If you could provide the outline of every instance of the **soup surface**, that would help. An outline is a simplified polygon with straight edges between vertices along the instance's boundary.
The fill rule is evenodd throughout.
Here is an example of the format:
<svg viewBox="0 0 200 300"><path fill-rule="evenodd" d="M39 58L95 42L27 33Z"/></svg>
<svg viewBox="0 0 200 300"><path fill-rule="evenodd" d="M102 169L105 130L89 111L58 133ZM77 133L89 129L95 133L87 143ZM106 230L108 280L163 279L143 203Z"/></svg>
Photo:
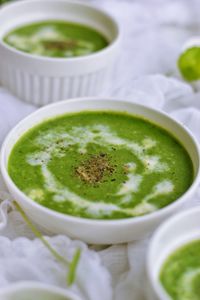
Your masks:
<svg viewBox="0 0 200 300"><path fill-rule="evenodd" d="M85 111L72 114L68 114L47 120L31 129L21 137L14 147L9 158L8 167L9 174L17 186L29 197L40 204L56 211L76 216L99 219L113 219L133 217L153 212L173 202L185 192L193 181L193 168L191 160L185 149L173 136L163 129L143 119L128 114L108 111Z"/></svg>
<svg viewBox="0 0 200 300"><path fill-rule="evenodd" d="M165 262L160 275L160 279L164 287L173 300L200 300L200 239L187 244L174 252Z"/></svg>
<svg viewBox="0 0 200 300"><path fill-rule="evenodd" d="M8 33L3 39L5 43L21 51L37 55L52 57L64 58L71 57L87 55L102 49L108 45L108 43L104 36L100 33L93 29L84 25L73 23L66 22L62 21L42 21L44 22L30 24L17 28Z"/></svg>

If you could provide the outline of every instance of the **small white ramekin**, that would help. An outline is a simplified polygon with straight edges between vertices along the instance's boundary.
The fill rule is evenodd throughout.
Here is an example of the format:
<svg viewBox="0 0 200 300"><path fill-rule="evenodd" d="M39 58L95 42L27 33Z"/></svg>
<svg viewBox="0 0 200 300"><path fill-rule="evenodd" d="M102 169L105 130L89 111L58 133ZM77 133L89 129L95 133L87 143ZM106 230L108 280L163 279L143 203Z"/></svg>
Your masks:
<svg viewBox="0 0 200 300"><path fill-rule="evenodd" d="M146 266L147 280L147 291L146 289L147 300L169 300L171 299L166 292L162 286L159 280L159 274L161 269L164 262L170 254L174 252L176 249L193 240L200 239L200 207L194 207L194 208L187 210L176 215L167 220L164 224L160 226L154 235L150 243L149 250L147 256Z"/></svg>
<svg viewBox="0 0 200 300"><path fill-rule="evenodd" d="M0 11L0 82L15 95L25 101L40 106L72 97L87 96L93 96L98 95L110 85L113 64L117 56L120 42L120 36L118 24L112 17L105 12L90 5L80 2L64 0L21 0L4 6ZM14 28L29 23L48 19L62 20L80 23L90 26L103 34L109 42L108 46L101 50L86 56L67 58L54 58L38 56L25 53L14 48L4 43L2 39L5 34Z"/></svg>
<svg viewBox="0 0 200 300"><path fill-rule="evenodd" d="M12 284L7 287L3 288L0 289L0 299L3 300L36 300L34 299L41 300L74 300L80 300L82 299L70 291L66 289L67 290L63 289L50 285L44 284L45 283L27 281L27 282L24 281L22 282Z"/></svg>
<svg viewBox="0 0 200 300"><path fill-rule="evenodd" d="M63 101L41 108L23 120L9 133L2 146L0 164L3 177L8 188L13 197L22 207L31 220L36 223L47 232L60 233L65 234L73 238L80 239L88 243L99 244L105 244L122 243L144 238L148 235L166 218L176 211L187 201L189 201L196 189L200 178L200 158L198 146L196 141L192 134L185 127L162 112L132 102L109 99L103 99L102 98L89 98L75 99ZM188 152L192 160L194 168L194 181L190 188L177 200L164 208L150 214L138 217L116 220L96 220L83 218L62 214L44 207L27 197L23 192L19 190L10 177L7 170L8 158L13 147L20 137L29 129L48 118L57 116L66 113L85 111L83 110L109 110L121 112L125 112L143 117L161 126L178 138Z"/></svg>

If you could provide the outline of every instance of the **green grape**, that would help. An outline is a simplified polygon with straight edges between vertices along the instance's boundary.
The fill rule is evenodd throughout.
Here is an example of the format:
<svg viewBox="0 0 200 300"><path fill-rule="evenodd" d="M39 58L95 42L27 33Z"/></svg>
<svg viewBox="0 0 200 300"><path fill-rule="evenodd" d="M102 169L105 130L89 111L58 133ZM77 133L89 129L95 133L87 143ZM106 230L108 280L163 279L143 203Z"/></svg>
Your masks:
<svg viewBox="0 0 200 300"><path fill-rule="evenodd" d="M178 60L178 67L184 79L188 81L194 81L200 79L200 46L193 46L181 54Z"/></svg>

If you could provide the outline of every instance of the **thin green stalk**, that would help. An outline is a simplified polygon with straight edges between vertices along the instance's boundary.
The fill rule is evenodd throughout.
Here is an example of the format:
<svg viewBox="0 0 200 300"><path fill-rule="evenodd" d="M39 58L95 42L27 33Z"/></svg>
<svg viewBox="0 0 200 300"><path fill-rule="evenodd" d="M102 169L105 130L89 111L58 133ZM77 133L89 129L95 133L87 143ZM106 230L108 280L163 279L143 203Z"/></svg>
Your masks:
<svg viewBox="0 0 200 300"><path fill-rule="evenodd" d="M81 253L81 249L77 249L75 253L71 262L69 262L54 249L50 244L42 235L40 232L33 224L29 219L19 204L15 201L13 203L19 212L26 223L35 235L37 237L41 240L44 245L57 260L61 263L68 267L67 282L67 283L69 286L73 284L76 278L76 272L78 264L80 259Z"/></svg>
<svg viewBox="0 0 200 300"><path fill-rule="evenodd" d="M76 272L80 258L81 254L81 250L79 247L75 253L75 254L69 266L69 271L67 277L67 282L69 286L72 285L76 278Z"/></svg>

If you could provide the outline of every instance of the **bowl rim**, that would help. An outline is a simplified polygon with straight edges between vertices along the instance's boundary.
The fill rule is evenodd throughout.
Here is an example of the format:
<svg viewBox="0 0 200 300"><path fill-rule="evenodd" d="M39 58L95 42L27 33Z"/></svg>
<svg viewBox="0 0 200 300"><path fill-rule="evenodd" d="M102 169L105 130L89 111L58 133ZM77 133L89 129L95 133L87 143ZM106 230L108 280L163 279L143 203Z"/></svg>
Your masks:
<svg viewBox="0 0 200 300"><path fill-rule="evenodd" d="M145 264L147 276L151 284L151 287L156 294L157 298L158 296L160 300L168 300L172 299L170 297L162 286L156 279L152 274L152 266L151 268L152 260L152 253L154 250L155 245L159 242L161 236L167 231L169 232L170 228L178 222L182 220L183 218L188 217L192 217L193 214L197 214L197 212L200 216L200 206L195 206L193 207L188 209L180 212L172 216L163 222L155 231L152 238L151 237L150 243L148 247Z"/></svg>
<svg viewBox="0 0 200 300"><path fill-rule="evenodd" d="M110 97L82 97L78 98L73 98L61 101L47 105L41 108L30 114L15 125L10 131L5 138L1 148L0 159L0 169L4 180L6 185L10 186L19 197L44 213L60 219L61 220L65 221L66 219L70 221L74 221L77 223L84 223L90 225L98 224L98 225L107 227L120 224L132 224L136 223L139 224L145 221L150 221L156 218L163 217L168 213L172 211L192 193L195 189L199 183L200 173L200 150L196 139L189 129L182 124L178 121L171 117L166 113L160 110L128 100L123 100ZM8 172L7 167L7 163L5 160L7 144L14 134L17 129L19 128L30 119L34 118L38 113L47 111L53 107L60 106L72 103L78 103L86 101L95 102L106 102L110 101L115 102L119 102L124 105L130 105L136 106L142 109L147 110L160 115L166 118L170 121L174 123L184 131L192 139L198 158L198 165L196 174L194 179L190 187L176 200L170 204L154 212L145 215L134 217L119 219L111 219L107 220L103 219L92 219L80 217L62 213L48 208L41 205L30 198L17 187L11 178ZM35 123L32 127L28 127L23 134L36 125L42 123L45 119L43 121ZM58 113L50 117L52 118L58 116ZM98 107L97 111L104 110L103 108L99 109ZM79 111L83 111L87 109L82 109ZM160 125L155 122L154 124ZM170 133L174 136L172 132ZM135 114L129 113L133 115ZM19 201L15 199L17 202Z"/></svg>
<svg viewBox="0 0 200 300"><path fill-rule="evenodd" d="M20 57L32 60L34 62L39 61L37 62L55 63L59 64L68 63L79 63L84 62L93 58L98 60L99 56L106 55L116 47L117 47L121 40L121 31L120 26L116 19L104 9L98 7L93 4L85 3L78 0L56 0L61 3L64 3L76 6L81 6L94 11L103 15L111 21L115 28L116 32L116 36L113 41L109 42L107 46L99 50L89 54L75 57L68 57L64 58L45 56L37 55L21 51L9 45L3 41L3 35L0 39L0 46L10 53ZM0 17L4 12L6 15L6 10L13 7L13 8L21 6L25 3L26 4L30 3L30 4L38 2L41 3L41 1L44 3L52 2L54 4L55 0L22 0L3 5L2 9L0 11Z"/></svg>
<svg viewBox="0 0 200 300"><path fill-rule="evenodd" d="M32 281L23 281L12 283L9 285L5 287L1 288L0 295L1 296L7 296L11 295L17 291L30 290L28 289L47 292L53 292L59 296L63 296L67 298L65 299L67 300L68 299L67 297L71 297L71 300L81 300L81 299L78 295L74 294L71 290L66 289L46 283L34 281L30 280Z"/></svg>

